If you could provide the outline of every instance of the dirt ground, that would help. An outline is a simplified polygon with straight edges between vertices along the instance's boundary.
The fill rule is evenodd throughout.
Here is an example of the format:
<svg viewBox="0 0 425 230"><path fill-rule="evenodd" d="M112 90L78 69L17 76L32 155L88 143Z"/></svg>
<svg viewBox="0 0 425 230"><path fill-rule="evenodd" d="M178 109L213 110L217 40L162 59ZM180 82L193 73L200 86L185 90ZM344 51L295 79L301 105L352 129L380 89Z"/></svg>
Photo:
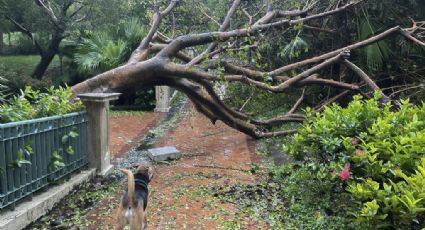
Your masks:
<svg viewBox="0 0 425 230"><path fill-rule="evenodd" d="M252 183L259 178L249 172L251 168L260 163L260 159L255 150L255 141L249 137L230 128L218 121L215 126L206 118L189 108L178 122L175 128L171 129L156 143L156 147L174 146L182 152L182 159L166 164L159 164L155 166L156 173L150 185L150 195L148 209L148 219L149 229L258 229L258 225L248 217L237 214L234 204L224 203L215 197L214 192L235 184ZM111 149L112 153L119 156L136 143L138 138L144 135L151 125L155 124L160 115L147 113L141 117L113 118L111 124L112 145ZM91 223L88 229L111 229L114 223L113 215L115 207L122 192L119 193L100 202L86 217ZM149 124L144 126L140 124Z"/></svg>
<svg viewBox="0 0 425 230"><path fill-rule="evenodd" d="M135 146L140 139L145 136L147 132L159 122L165 115L161 113L148 112L141 115L132 115L112 117L110 119L109 135L110 139L110 151L112 158L119 157L123 156L126 153L134 146Z"/></svg>

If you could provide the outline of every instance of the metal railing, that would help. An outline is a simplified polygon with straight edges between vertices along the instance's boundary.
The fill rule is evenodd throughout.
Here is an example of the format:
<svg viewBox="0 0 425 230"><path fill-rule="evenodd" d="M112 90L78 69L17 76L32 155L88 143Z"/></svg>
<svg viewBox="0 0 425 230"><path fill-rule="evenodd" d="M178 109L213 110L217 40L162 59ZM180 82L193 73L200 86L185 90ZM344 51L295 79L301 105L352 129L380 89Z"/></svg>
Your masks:
<svg viewBox="0 0 425 230"><path fill-rule="evenodd" d="M25 121L4 124L0 124L0 209L7 207L14 208L17 201L27 197L32 197L33 193L47 187L49 184L69 175L73 172L87 165L87 117L85 112L79 112L59 116L55 116Z"/></svg>

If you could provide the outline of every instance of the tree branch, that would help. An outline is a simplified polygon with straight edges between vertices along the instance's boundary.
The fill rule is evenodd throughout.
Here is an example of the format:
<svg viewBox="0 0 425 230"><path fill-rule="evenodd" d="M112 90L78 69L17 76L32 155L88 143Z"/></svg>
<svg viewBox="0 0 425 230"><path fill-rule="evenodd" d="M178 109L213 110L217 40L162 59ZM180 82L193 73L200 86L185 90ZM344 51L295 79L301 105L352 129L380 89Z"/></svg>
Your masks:
<svg viewBox="0 0 425 230"><path fill-rule="evenodd" d="M20 31L29 37L32 41L36 49L40 55L42 55L44 54L44 50L43 49L33 34L21 24L19 23L9 16L6 16L6 18L14 24L17 28Z"/></svg>
<svg viewBox="0 0 425 230"><path fill-rule="evenodd" d="M361 69L357 66L346 59L344 59L343 62L346 66L354 72L360 77L361 77L364 82L375 91L377 91L381 93L382 95L382 102L385 103L391 100L390 99L390 98L383 93L382 91L370 77Z"/></svg>
<svg viewBox="0 0 425 230"><path fill-rule="evenodd" d="M317 3L318 2L314 2L314 3L307 7L306 9L302 10L287 11L277 10L268 11L266 15L259 19L254 25L265 24L269 23L272 20L277 18L286 17L295 17L305 15L312 10Z"/></svg>
<svg viewBox="0 0 425 230"><path fill-rule="evenodd" d="M128 61L128 63L133 63L138 62L144 60L147 56L145 53L148 47L159 27L161 21L163 17L170 13L172 9L176 6L178 0L171 0L171 1L165 10L161 12L159 12L159 6L155 5L154 8L154 13L152 17L152 22L151 27L148 33L143 39L139 45L133 52L131 56Z"/></svg>
<svg viewBox="0 0 425 230"><path fill-rule="evenodd" d="M383 39L394 33L396 33L400 31L400 27L396 26L385 31L368 39L347 46L321 55L295 63L290 64L277 69L270 72L268 73L272 76L276 76L293 69L301 67L310 64L322 61L330 58L337 55L345 50L352 50L361 48L373 43L374 43Z"/></svg>
<svg viewBox="0 0 425 230"><path fill-rule="evenodd" d="M230 20L236 11L236 10L240 4L241 0L234 0L234 1L227 14L224 20L219 29L219 32L222 32L228 29L230 25ZM190 62L186 65L192 66L199 63L200 62L204 59L205 59L206 54L210 53L211 52L216 48L217 44L217 42L214 42L210 44L206 50L197 56Z"/></svg>
<svg viewBox="0 0 425 230"><path fill-rule="evenodd" d="M293 106L288 113L291 114L293 114L298 108L301 104L304 99L304 97L306 89L304 88L301 95L294 105Z"/></svg>
<svg viewBox="0 0 425 230"><path fill-rule="evenodd" d="M60 24L60 22L56 16L52 8L51 9L51 5L49 1L50 0L35 0L38 6L42 7L43 11L49 16L49 18L55 26L55 27L60 28L62 28Z"/></svg>
<svg viewBox="0 0 425 230"><path fill-rule="evenodd" d="M266 24L261 24L248 28L242 29L238 29L226 32L216 32L204 33L192 35L187 35L181 36L173 40L168 47L162 50L162 51L156 55L163 58L171 56L172 54L181 50L188 47L206 44L213 42L226 41L231 38L236 37L243 37L250 36L270 28L285 26L288 26L301 23L335 14L343 11L355 5L355 3L351 3L341 7L333 10L310 16L303 18L292 20L282 20Z"/></svg>

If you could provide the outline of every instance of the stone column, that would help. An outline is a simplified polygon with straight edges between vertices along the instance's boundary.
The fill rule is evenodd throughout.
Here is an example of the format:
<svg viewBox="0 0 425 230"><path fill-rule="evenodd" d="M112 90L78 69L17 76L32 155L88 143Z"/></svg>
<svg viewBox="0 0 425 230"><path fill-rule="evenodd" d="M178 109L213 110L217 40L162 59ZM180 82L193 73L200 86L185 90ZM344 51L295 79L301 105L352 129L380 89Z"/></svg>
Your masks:
<svg viewBox="0 0 425 230"><path fill-rule="evenodd" d="M120 93L89 93L77 95L83 102L86 108L88 119L88 159L90 168L96 168L99 175L107 175L114 168L110 163L109 140L109 136L108 132L109 126L109 101L118 99Z"/></svg>
<svg viewBox="0 0 425 230"><path fill-rule="evenodd" d="M169 112L170 108L170 96L171 98L170 92L170 88L167 86L156 86L155 88L156 102L156 106L154 110L156 112Z"/></svg>

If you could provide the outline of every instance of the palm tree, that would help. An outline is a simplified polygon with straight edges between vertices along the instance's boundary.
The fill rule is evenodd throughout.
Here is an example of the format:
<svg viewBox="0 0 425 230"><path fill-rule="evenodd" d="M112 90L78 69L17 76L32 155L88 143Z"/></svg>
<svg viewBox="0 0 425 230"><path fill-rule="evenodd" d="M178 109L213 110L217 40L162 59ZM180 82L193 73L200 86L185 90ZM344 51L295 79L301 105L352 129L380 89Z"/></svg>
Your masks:
<svg viewBox="0 0 425 230"><path fill-rule="evenodd" d="M118 66L128 59L132 52L137 46L146 33L142 24L137 18L131 18L127 20L122 20L119 24L118 29L110 32L96 32L83 34L83 38L77 45L76 53L74 58L81 72L85 73L98 72L103 72Z"/></svg>

